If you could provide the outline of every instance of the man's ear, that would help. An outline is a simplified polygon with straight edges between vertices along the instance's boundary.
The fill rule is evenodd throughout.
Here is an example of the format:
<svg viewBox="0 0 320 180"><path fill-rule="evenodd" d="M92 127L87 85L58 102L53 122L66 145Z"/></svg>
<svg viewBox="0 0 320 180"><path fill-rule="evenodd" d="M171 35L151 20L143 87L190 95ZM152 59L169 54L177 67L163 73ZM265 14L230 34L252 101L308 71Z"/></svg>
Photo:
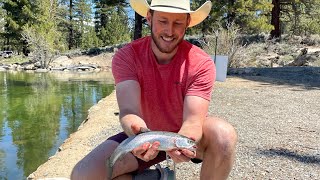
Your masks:
<svg viewBox="0 0 320 180"><path fill-rule="evenodd" d="M152 16L149 10L147 13L146 19L149 26L151 27Z"/></svg>
<svg viewBox="0 0 320 180"><path fill-rule="evenodd" d="M189 13L187 16L187 28L188 28L191 21L191 17Z"/></svg>

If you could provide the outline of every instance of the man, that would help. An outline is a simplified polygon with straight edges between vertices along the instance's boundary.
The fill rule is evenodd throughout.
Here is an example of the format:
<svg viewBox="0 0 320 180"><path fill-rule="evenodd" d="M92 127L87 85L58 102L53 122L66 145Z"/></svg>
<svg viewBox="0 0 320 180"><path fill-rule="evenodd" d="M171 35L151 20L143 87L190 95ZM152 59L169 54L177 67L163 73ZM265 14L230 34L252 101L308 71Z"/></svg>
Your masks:
<svg viewBox="0 0 320 180"><path fill-rule="evenodd" d="M187 28L198 24L206 18L211 9L211 2L206 2L197 11L190 11L190 2L186 0L152 0L150 7L146 0L130 0L130 4L135 11L146 18L151 30L151 36L136 40L118 51L113 58L112 69L116 84L117 99L120 111L120 122L124 131L110 138L91 152L75 166L71 179L104 179L109 176L105 163L119 143L128 137L137 134L142 129L146 129L176 132L193 139L197 142L197 149L195 153L184 149L167 152L176 163L190 161L202 163L200 179L206 180L223 179L227 178L233 164L237 137L235 130L230 124L223 120L208 116L208 109L215 77L215 70L213 62L207 54L197 47L183 40ZM165 154L157 150L160 142L149 142L135 149L115 164L112 175L112 179L131 179L139 172L148 167L165 159Z"/></svg>

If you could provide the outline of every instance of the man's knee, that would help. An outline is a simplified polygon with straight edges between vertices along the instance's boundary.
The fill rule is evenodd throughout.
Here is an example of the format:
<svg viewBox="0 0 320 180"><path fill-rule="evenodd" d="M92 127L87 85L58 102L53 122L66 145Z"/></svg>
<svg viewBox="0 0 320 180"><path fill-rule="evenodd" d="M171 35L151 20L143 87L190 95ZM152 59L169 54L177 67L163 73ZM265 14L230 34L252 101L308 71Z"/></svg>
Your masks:
<svg viewBox="0 0 320 180"><path fill-rule="evenodd" d="M71 174L71 179L77 180L80 179L104 179L107 177L106 164L106 160L111 154L117 146L118 144L117 142L108 140L102 143L90 152L74 166L74 167Z"/></svg>
<svg viewBox="0 0 320 180"><path fill-rule="evenodd" d="M81 169L81 161L77 163L74 167L71 173L70 179L73 180L75 180L84 179L85 175L84 169Z"/></svg>
<svg viewBox="0 0 320 180"><path fill-rule="evenodd" d="M208 146L212 145L216 150L221 151L227 153L234 152L237 141L237 134L235 129L231 124L224 120L218 118L210 117L205 121L203 129L204 133L205 134L203 135L207 137L208 145L207 143Z"/></svg>

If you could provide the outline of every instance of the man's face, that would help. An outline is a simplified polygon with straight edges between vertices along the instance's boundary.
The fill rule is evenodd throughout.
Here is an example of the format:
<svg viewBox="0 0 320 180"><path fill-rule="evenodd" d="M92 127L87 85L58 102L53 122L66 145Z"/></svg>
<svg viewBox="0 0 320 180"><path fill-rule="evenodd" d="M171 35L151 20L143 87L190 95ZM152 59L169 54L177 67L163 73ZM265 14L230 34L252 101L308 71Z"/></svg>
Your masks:
<svg viewBox="0 0 320 180"><path fill-rule="evenodd" d="M153 16L149 11L147 17L148 22L151 27L151 32L152 38L156 46L159 50L160 52L165 53L170 53L177 49L178 44L182 41L185 34L186 29L189 25L190 19L188 15L184 13L168 13L164 12L154 11Z"/></svg>

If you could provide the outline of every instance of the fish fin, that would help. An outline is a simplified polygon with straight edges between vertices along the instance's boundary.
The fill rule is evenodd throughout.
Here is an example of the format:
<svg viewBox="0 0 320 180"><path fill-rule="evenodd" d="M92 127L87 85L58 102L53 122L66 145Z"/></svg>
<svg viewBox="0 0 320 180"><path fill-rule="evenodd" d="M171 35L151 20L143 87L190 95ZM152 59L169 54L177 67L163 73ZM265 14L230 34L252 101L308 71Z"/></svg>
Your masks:
<svg viewBox="0 0 320 180"><path fill-rule="evenodd" d="M106 164L108 175L107 180L112 180L113 167L110 160L110 156L108 159L107 157Z"/></svg>
<svg viewBox="0 0 320 180"><path fill-rule="evenodd" d="M107 159L106 164L109 173L108 174L108 180L111 180L112 178L113 169L116 162L120 160L120 161L123 160L124 156L130 151L123 151L122 149L118 149L118 151L116 151ZM117 154L118 153L120 154Z"/></svg>
<svg viewBox="0 0 320 180"><path fill-rule="evenodd" d="M143 127L141 127L139 133L136 135L148 132L152 131L151 130L147 128Z"/></svg>

